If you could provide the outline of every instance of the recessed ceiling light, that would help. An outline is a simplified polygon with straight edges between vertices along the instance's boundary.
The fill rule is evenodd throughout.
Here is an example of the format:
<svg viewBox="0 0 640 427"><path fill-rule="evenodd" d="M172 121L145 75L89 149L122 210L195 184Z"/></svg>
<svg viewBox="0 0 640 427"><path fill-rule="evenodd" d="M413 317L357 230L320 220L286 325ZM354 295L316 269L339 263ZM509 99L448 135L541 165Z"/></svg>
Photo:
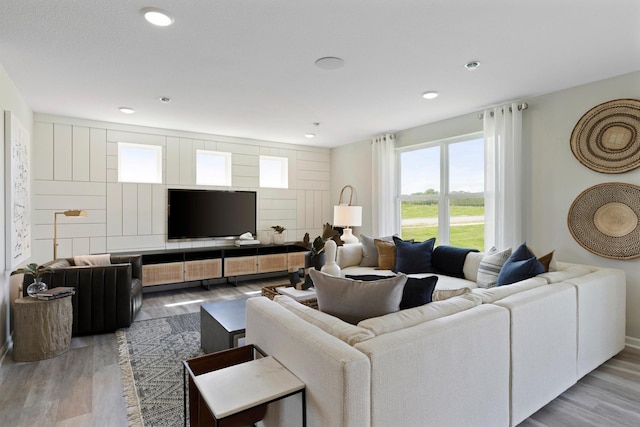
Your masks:
<svg viewBox="0 0 640 427"><path fill-rule="evenodd" d="M170 101L171 103L171 99L167 97L161 97L160 96L159 101L165 104L169 103Z"/></svg>
<svg viewBox="0 0 640 427"><path fill-rule="evenodd" d="M165 10L153 7L148 7L141 9L141 13L148 22L154 25L159 26L167 26L171 25L174 21L174 17L172 16Z"/></svg>
<svg viewBox="0 0 640 427"><path fill-rule="evenodd" d="M127 107L119 107L119 111L125 114L131 114L135 113L135 110L133 108Z"/></svg>
<svg viewBox="0 0 640 427"><path fill-rule="evenodd" d="M429 91L422 94L422 97L426 99L434 99L438 97L439 93L436 91Z"/></svg>
<svg viewBox="0 0 640 427"><path fill-rule="evenodd" d="M341 58L335 57L325 57L318 59L315 63L317 67L323 69L328 70L332 70L341 68L344 66L344 62Z"/></svg>
<svg viewBox="0 0 640 427"><path fill-rule="evenodd" d="M309 139L316 137L314 136L316 135L312 133L309 133L305 134L305 137Z"/></svg>
<svg viewBox="0 0 640 427"><path fill-rule="evenodd" d="M480 62L478 61L471 61L465 64L465 68L468 70L474 70L478 68L480 66Z"/></svg>

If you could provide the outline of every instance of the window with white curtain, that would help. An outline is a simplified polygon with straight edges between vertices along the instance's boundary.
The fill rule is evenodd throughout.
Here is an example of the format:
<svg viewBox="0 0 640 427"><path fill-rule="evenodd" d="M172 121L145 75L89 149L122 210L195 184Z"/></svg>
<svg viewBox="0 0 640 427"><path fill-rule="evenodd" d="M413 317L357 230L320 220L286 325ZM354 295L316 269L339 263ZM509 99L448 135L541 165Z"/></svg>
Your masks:
<svg viewBox="0 0 640 427"><path fill-rule="evenodd" d="M259 173L260 181L260 187L277 188L288 188L288 158L283 157L265 156L260 155L260 169Z"/></svg>
<svg viewBox="0 0 640 427"><path fill-rule="evenodd" d="M398 150L399 176L399 206L402 238L423 241L433 237L437 238L436 244L473 248L484 250L484 140L481 133L458 137Z"/></svg>
<svg viewBox="0 0 640 427"><path fill-rule="evenodd" d="M232 173L231 153L227 152L221 152L197 149L196 152L196 185L231 186L232 178Z"/></svg>
<svg viewBox="0 0 640 427"><path fill-rule="evenodd" d="M143 183L162 183L162 147L154 145L138 144L118 142L118 182Z"/></svg>

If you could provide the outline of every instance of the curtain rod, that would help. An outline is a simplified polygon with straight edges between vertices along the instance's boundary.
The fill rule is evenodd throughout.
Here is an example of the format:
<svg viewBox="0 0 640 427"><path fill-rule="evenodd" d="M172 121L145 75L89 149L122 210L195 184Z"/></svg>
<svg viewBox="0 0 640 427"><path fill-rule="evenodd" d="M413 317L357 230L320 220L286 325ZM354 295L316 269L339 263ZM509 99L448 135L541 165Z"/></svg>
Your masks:
<svg viewBox="0 0 640 427"><path fill-rule="evenodd" d="M526 103L522 103L517 105L517 109L520 111L528 109L528 104ZM477 119L483 119L484 115L483 113L478 113ZM490 116L493 117L494 115L493 111L492 113L491 111ZM509 111L511 112L512 111L512 107L509 107Z"/></svg>

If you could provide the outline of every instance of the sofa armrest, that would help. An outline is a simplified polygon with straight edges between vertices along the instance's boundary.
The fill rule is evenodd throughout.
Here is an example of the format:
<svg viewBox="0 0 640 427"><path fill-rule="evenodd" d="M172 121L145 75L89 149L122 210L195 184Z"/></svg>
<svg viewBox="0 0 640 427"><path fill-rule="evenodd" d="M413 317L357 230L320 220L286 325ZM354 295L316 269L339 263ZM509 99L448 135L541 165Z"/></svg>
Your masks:
<svg viewBox="0 0 640 427"><path fill-rule="evenodd" d="M247 300L246 343L255 345L267 354L273 356L285 367L306 384L307 419L309 427L340 426L358 427L370 426L370 365L366 356L344 342L302 319L280 305L264 297L255 297ZM271 404L264 422L264 426L299 426L301 422L299 412L301 403L298 396L293 396L282 401Z"/></svg>
<svg viewBox="0 0 640 427"><path fill-rule="evenodd" d="M138 254L133 255L111 255L111 260L112 264L117 264L130 263L132 267L132 278L142 280L142 256Z"/></svg>

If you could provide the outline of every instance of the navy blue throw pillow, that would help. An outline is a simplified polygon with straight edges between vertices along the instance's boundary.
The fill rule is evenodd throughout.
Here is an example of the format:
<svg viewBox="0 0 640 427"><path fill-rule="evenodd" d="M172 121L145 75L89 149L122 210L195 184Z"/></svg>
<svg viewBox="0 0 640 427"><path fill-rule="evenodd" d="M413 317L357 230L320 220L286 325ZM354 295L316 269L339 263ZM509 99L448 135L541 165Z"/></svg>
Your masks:
<svg viewBox="0 0 640 427"><path fill-rule="evenodd" d="M427 273L434 273L435 271L431 262L433 249L436 239L432 238L423 242L413 242L405 241L393 235L393 239L396 247L396 262L394 272L401 272L406 274Z"/></svg>
<svg viewBox="0 0 640 427"><path fill-rule="evenodd" d="M496 286L500 286L512 284L535 276L545 272L544 266L538 260L534 254L530 251L525 242L515 250L502 267L498 276Z"/></svg>
<svg viewBox="0 0 640 427"><path fill-rule="evenodd" d="M438 280L438 276L430 276L423 278L408 278L404 288L402 299L400 305L401 310L420 306L432 302L432 296Z"/></svg>
<svg viewBox="0 0 640 427"><path fill-rule="evenodd" d="M423 278L413 278L409 277L404 287L402 299L399 307L401 310L420 306L432 302L432 295L437 284L438 276L430 276ZM390 276L367 275L346 275L345 277L350 279L366 281L373 281L387 278Z"/></svg>

